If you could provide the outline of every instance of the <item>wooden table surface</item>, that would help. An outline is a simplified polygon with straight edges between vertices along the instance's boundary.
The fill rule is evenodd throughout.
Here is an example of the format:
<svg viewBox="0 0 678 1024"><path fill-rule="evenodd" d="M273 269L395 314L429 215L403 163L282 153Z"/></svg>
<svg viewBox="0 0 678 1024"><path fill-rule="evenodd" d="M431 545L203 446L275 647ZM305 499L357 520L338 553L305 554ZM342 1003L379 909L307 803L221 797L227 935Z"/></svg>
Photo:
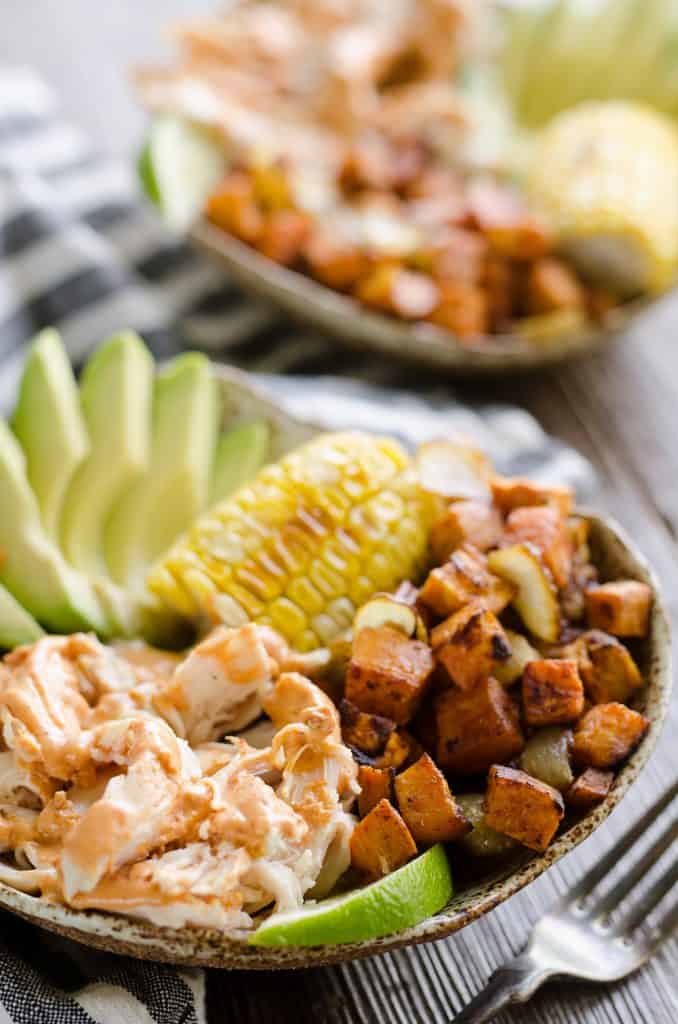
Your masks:
<svg viewBox="0 0 678 1024"><path fill-rule="evenodd" d="M594 462L602 482L601 502L629 530L659 572L674 620L678 624L678 297L667 300L624 339L596 357L545 373L464 385L469 398L512 401L531 411L548 431L578 448ZM675 777L677 757L672 749L678 718L675 700L673 714L649 768L605 828L606 837L592 839L518 897L450 940L339 968L276 975L212 974L208 987L210 1020L260 1023L289 1021L298 1024L343 1021L446 1022L483 983L488 974L524 943L530 921L619 833L630 815L638 814L657 791ZM150 0L103 5L77 0L56 4L48 0L3 0L0 61L29 63L41 71L62 95L66 112L111 150L124 151L138 140L142 122L124 79L128 65L161 51L160 25L171 15L209 8L206 0ZM551 982L527 1007L512 1008L497 1019L503 1022L570 1024L674 1024L678 1019L678 944L674 940L639 975L611 988Z"/></svg>

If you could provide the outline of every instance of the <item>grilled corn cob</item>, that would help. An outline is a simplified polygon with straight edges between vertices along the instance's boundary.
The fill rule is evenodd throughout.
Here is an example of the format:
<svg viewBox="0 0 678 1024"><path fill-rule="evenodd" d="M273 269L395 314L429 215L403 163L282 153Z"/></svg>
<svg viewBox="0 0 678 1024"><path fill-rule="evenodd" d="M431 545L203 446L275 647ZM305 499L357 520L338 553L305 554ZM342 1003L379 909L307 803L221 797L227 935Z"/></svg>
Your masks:
<svg viewBox="0 0 678 1024"><path fill-rule="evenodd" d="M436 513L437 499L422 490L405 451L390 440L354 433L323 435L260 471L253 482L216 507L177 542L151 573L148 587L175 610L198 620L236 625L249 620L274 626L297 650L306 651L328 643L351 625L356 608L376 591L387 590L425 568L428 529Z"/></svg>
<svg viewBox="0 0 678 1024"><path fill-rule="evenodd" d="M638 104L627 102L586 103L554 118L537 143L528 183L533 200L553 223L564 248L583 273L624 294L660 291L670 283L678 265L678 134L669 119Z"/></svg>

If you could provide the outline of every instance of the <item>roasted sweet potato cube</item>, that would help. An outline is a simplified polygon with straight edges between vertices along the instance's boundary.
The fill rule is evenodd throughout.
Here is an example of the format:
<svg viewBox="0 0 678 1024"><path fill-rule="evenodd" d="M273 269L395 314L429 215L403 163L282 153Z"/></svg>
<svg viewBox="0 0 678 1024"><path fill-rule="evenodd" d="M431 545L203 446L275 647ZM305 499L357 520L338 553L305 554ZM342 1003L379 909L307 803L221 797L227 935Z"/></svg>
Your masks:
<svg viewBox="0 0 678 1024"><path fill-rule="evenodd" d="M407 638L400 630L387 626L362 629L355 637L352 656L346 676L346 698L363 711L389 718L397 724L404 724L412 718L423 696L434 668L433 654L427 644Z"/></svg>
<svg viewBox="0 0 678 1024"><path fill-rule="evenodd" d="M220 228L251 244L255 244L263 232L264 217L254 198L254 190L252 182L247 174L241 171L232 171L222 182L208 199L205 211L206 217Z"/></svg>
<svg viewBox="0 0 678 1024"><path fill-rule="evenodd" d="M463 500L453 503L448 509L432 526L429 537L432 554L438 563L446 562L454 550L464 544L471 544L479 551L484 552L497 545L502 537L503 525L501 517L497 509L486 502L478 500Z"/></svg>
<svg viewBox="0 0 678 1024"><path fill-rule="evenodd" d="M354 828L350 842L351 862L356 869L375 879L385 876L410 860L417 852L416 844L404 820L392 804L386 799L382 799Z"/></svg>
<svg viewBox="0 0 678 1024"><path fill-rule="evenodd" d="M408 270L394 263L388 262L379 265L362 277L356 286L354 294L361 302L406 319L419 320L428 317L435 309L439 300L438 288L429 276Z"/></svg>
<svg viewBox="0 0 678 1024"><path fill-rule="evenodd" d="M448 842L457 839L469 831L471 826L454 799L445 778L429 755L425 753L417 762L395 778L395 791L400 812L417 844L429 845L439 842Z"/></svg>
<svg viewBox="0 0 678 1024"><path fill-rule="evenodd" d="M496 616L481 604L471 602L433 629L430 637L436 662L443 666L453 683L462 689L469 689L490 676L496 666L507 661L512 651L504 631Z"/></svg>
<svg viewBox="0 0 678 1024"><path fill-rule="evenodd" d="M524 746L524 738L520 729L518 710L512 698L496 679L488 678L469 691L453 689L442 692L435 700L436 761L445 772L462 776L485 772L492 763L508 761L520 754Z"/></svg>
<svg viewBox="0 0 678 1024"><path fill-rule="evenodd" d="M256 243L258 249L268 258L282 265L289 266L297 262L303 252L310 228L308 216L302 212L289 209L280 209L272 212L266 217L260 234Z"/></svg>
<svg viewBox="0 0 678 1024"><path fill-rule="evenodd" d="M496 764L490 768L484 806L485 823L497 831L510 836L529 848L540 852L546 849L554 835L564 815L564 804L562 796L557 790L522 771Z"/></svg>
<svg viewBox="0 0 678 1024"><path fill-rule="evenodd" d="M393 793L393 782L395 775L395 769L382 769L367 765L360 765L358 769L358 780L361 790L358 799L358 809L360 817L364 818L382 799L391 800Z"/></svg>
<svg viewBox="0 0 678 1024"><path fill-rule="evenodd" d="M390 719L374 714L364 712L344 698L339 705L343 742L369 755L375 755L382 752L391 733L395 728L395 723Z"/></svg>
<svg viewBox="0 0 678 1024"><path fill-rule="evenodd" d="M643 715L621 703L613 702L595 705L583 715L574 732L573 754L576 763L583 766L589 766L603 770L613 768L627 757L636 747L649 727L649 722Z"/></svg>
<svg viewBox="0 0 678 1024"><path fill-rule="evenodd" d="M629 580L601 584L591 588L586 592L586 610L588 625L620 637L643 637L647 634L649 626L649 617L652 595L651 588L647 584L637 581Z"/></svg>
<svg viewBox="0 0 678 1024"><path fill-rule="evenodd" d="M496 614L500 613L512 599L514 591L511 586L489 572L485 556L470 545L465 545L452 553L448 562L431 572L420 591L419 601L441 617L446 617L452 614L474 599L480 599L487 608Z"/></svg>
<svg viewBox="0 0 678 1024"><path fill-rule="evenodd" d="M404 729L396 729L389 737L383 751L374 761L375 765L380 768L392 768L397 770L409 763L415 761L422 751L422 747L416 738Z"/></svg>
<svg viewBox="0 0 678 1024"><path fill-rule="evenodd" d="M571 574L572 558L572 547L569 530L565 521L557 508L549 506L520 507L511 511L507 519L505 537L506 544L525 543L533 545L539 552L542 559L557 585L562 588L568 583Z"/></svg>
<svg viewBox="0 0 678 1024"><path fill-rule="evenodd" d="M574 272L561 260L549 258L540 260L533 264L527 276L527 307L530 314L545 314L565 309L580 309L584 304L584 291Z"/></svg>
<svg viewBox="0 0 678 1024"><path fill-rule="evenodd" d="M584 711L584 687L578 671L577 662L571 659L543 659L528 663L523 673L522 688L522 695L525 720L530 725L535 726L565 724L575 721Z"/></svg>
<svg viewBox="0 0 678 1024"><path fill-rule="evenodd" d="M599 630L590 630L579 638L576 644L578 655L579 670L587 695L595 705L613 702L626 703L632 693L642 685L642 676L632 656L626 647L616 638Z"/></svg>
<svg viewBox="0 0 678 1024"><path fill-rule="evenodd" d="M460 283L444 282L440 286L439 301L427 318L433 323L450 331L461 338L471 338L481 336L488 333L490 328L489 311L487 296L483 289L477 286Z"/></svg>
<svg viewBox="0 0 678 1024"><path fill-rule="evenodd" d="M307 243L305 251L306 258L313 275L321 282L336 290L350 289L368 269L368 258L360 247L349 242L338 241L320 232L316 232Z"/></svg>
<svg viewBox="0 0 678 1024"><path fill-rule="evenodd" d="M607 795L614 779L614 773L610 771L603 771L593 768L588 768L574 781L565 794L566 803L571 806L580 809L588 808L603 800Z"/></svg>
<svg viewBox="0 0 678 1024"><path fill-rule="evenodd" d="M558 509L563 516L570 516L574 506L574 495L572 490L567 487L541 485L528 479L496 476L491 484L494 503L506 514L519 507L550 505Z"/></svg>

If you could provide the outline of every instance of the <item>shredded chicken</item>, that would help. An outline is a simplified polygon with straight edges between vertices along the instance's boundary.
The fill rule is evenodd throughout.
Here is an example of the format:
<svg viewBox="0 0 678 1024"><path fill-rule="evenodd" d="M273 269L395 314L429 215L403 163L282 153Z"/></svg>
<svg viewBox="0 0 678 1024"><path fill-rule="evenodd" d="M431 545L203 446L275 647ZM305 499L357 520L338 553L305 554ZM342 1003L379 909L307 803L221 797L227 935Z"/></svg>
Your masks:
<svg viewBox="0 0 678 1024"><path fill-rule="evenodd" d="M0 669L0 718L6 750L0 753L0 848L14 863L0 862L0 882L79 908L96 908L140 917L171 928L191 924L236 931L252 927L252 915L266 908L289 909L299 906L308 892L316 896L329 892L349 864L349 841L354 822L350 808L358 789L353 757L342 742L337 712L328 697L297 669L313 670L324 663L324 654L298 656L269 628L248 625L235 629L218 628L182 659L133 644L108 649L91 636L47 637L6 657ZM231 735L260 719L244 736Z"/></svg>

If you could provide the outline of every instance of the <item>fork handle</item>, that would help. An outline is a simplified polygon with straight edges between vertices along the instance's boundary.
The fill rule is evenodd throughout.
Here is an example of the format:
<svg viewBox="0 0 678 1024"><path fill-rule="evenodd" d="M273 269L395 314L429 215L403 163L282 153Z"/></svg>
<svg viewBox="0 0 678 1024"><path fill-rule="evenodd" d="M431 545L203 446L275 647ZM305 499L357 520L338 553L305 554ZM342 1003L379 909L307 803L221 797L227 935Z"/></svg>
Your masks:
<svg viewBox="0 0 678 1024"><path fill-rule="evenodd" d="M492 1019L498 1012L510 1003L522 1003L528 1001L544 981L556 972L550 967L539 963L529 954L525 953L495 971L484 988L454 1019L454 1024L481 1024Z"/></svg>

